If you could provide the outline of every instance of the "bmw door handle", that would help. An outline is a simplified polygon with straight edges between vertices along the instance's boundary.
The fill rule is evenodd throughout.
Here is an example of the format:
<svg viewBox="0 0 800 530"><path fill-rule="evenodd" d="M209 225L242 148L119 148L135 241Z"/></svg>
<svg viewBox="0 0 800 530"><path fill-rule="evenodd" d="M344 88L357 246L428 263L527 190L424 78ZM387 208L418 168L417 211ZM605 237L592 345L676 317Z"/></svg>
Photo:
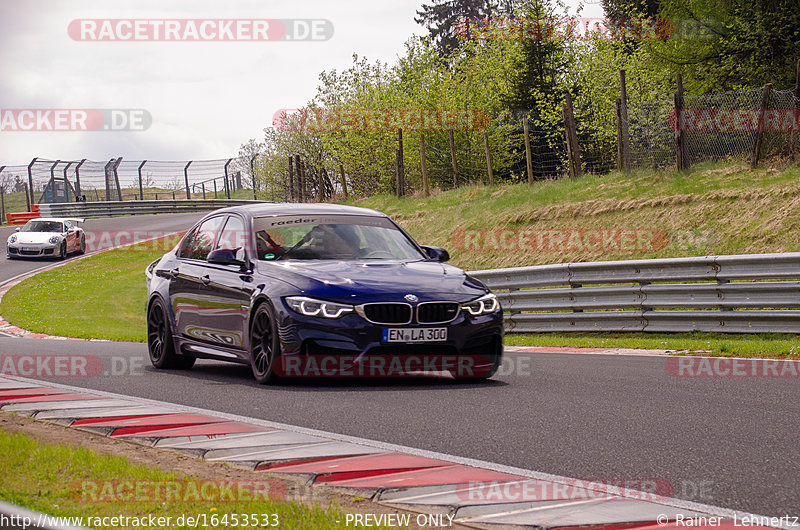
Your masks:
<svg viewBox="0 0 800 530"><path fill-rule="evenodd" d="M200 278L203 283L203 284L208 285L211 281L211 279L209 275L205 275Z"/></svg>

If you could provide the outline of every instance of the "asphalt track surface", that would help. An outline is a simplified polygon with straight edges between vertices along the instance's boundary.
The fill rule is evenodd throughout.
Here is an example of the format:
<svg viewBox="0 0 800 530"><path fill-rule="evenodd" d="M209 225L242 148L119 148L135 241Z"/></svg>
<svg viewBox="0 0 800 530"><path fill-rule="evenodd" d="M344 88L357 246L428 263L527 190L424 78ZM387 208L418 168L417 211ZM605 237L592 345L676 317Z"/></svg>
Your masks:
<svg viewBox="0 0 800 530"><path fill-rule="evenodd" d="M293 380L266 387L255 384L247 366L200 360L189 372L156 371L148 364L145 344L16 339L0 337L0 355L88 355L102 357L107 375L92 377L37 377L65 384L187 405L462 456L569 477L605 480L668 480L672 485L675 497L770 516L800 515L800 391L797 378L678 378L668 374L664 357L535 353L510 353L501 374L485 384L460 384L441 378L378 380ZM136 229L186 229L199 214L135 218ZM134 218L99 221L106 230L113 221L130 228ZM43 264L36 262L13 262L14 268L27 263L30 270ZM2 278L15 276L6 269L7 261L3 263Z"/></svg>

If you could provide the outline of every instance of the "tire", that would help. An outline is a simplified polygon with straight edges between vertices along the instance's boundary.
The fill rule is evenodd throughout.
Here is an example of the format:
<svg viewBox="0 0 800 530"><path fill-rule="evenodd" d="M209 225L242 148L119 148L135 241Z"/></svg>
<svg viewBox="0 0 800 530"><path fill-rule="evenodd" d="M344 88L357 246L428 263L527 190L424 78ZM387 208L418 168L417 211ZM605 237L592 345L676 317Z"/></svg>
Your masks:
<svg viewBox="0 0 800 530"><path fill-rule="evenodd" d="M80 238L79 244L79 248L77 252L77 254L82 255L85 253L86 249L85 237L83 233L81 233Z"/></svg>
<svg viewBox="0 0 800 530"><path fill-rule="evenodd" d="M274 370L274 363L280 354L280 343L277 332L274 314L271 308L266 302L256 308L251 319L250 332L250 363L254 378L260 385L275 381L278 377Z"/></svg>
<svg viewBox="0 0 800 530"><path fill-rule="evenodd" d="M149 358L154 367L160 369L189 369L194 365L196 358L187 356L181 356L176 353L168 313L161 299L157 298L149 305L147 316L147 339Z"/></svg>
<svg viewBox="0 0 800 530"><path fill-rule="evenodd" d="M67 250L66 241L62 241L59 252L58 259L62 260L66 259L67 255Z"/></svg>

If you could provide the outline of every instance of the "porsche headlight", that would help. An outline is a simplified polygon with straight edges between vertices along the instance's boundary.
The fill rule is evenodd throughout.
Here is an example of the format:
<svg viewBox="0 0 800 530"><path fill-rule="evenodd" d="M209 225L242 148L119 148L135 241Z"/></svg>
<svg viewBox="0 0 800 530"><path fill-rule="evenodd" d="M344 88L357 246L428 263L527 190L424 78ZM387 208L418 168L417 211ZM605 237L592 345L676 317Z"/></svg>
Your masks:
<svg viewBox="0 0 800 530"><path fill-rule="evenodd" d="M354 307L350 305L342 304L305 297L299 296L292 296L285 299L291 309L300 314L306 316L313 316L334 319L341 317L343 315L354 311Z"/></svg>
<svg viewBox="0 0 800 530"><path fill-rule="evenodd" d="M53 236L49 239L49 243L52 244L57 244L61 241L61 237L59 236Z"/></svg>
<svg viewBox="0 0 800 530"><path fill-rule="evenodd" d="M12 244L16 242L17 240L17 236L15 235L11 235L8 240L9 244Z"/></svg>
<svg viewBox="0 0 800 530"><path fill-rule="evenodd" d="M473 301L461 304L462 308L474 316L489 314L499 310L500 306L495 295L491 293L489 293Z"/></svg>

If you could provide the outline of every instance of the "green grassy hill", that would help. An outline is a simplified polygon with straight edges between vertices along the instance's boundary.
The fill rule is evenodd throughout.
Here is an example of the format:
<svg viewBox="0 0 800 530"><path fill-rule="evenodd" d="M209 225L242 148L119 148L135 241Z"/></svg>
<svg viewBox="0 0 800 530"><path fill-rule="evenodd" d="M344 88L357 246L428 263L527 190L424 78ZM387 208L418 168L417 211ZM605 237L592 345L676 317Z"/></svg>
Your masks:
<svg viewBox="0 0 800 530"><path fill-rule="evenodd" d="M487 187L468 187L437 193L427 198L418 196L399 199L388 194L348 202L356 205L378 209L391 215L421 243L442 246L450 251L452 263L469 270L566 262L791 251L800 251L800 166L751 170L745 163L699 165L689 172L638 172L536 182L533 186L522 184Z"/></svg>

